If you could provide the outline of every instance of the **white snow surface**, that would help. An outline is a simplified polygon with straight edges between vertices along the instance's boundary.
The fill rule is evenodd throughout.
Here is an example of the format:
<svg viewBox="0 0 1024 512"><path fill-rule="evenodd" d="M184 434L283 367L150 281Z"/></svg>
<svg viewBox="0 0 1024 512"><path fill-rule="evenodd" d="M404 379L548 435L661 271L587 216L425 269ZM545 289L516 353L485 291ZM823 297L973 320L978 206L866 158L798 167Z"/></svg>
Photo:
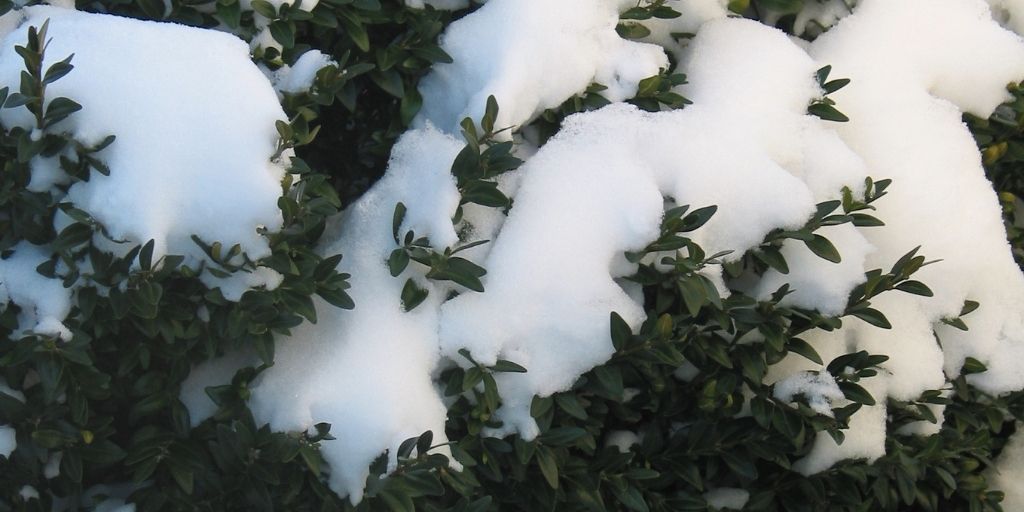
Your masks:
<svg viewBox="0 0 1024 512"><path fill-rule="evenodd" d="M1024 0L987 0L991 7L993 16L998 21L1019 34L1024 34Z"/></svg>
<svg viewBox="0 0 1024 512"><path fill-rule="evenodd" d="M275 89L279 91L294 94L308 91L313 85L317 72L322 68L337 64L330 57L317 50L313 49L302 54L292 66L285 65L274 72L272 79Z"/></svg>
<svg viewBox="0 0 1024 512"><path fill-rule="evenodd" d="M704 498L711 507L720 510L742 510L748 501L750 496L747 490L736 488L723 487L710 490L703 495Z"/></svg>
<svg viewBox="0 0 1024 512"><path fill-rule="evenodd" d="M1005 497L1002 503L1004 510L1024 510L1024 431L1018 422L1018 431L1013 434L997 460L995 466L986 473L986 478L993 489L1003 490Z"/></svg>
<svg viewBox="0 0 1024 512"><path fill-rule="evenodd" d="M423 107L414 124L421 127L428 120L440 129L455 131L464 117L480 120L488 97L493 94L501 107L496 124L498 128L519 127L549 108L554 108L595 81L609 88L601 94L614 102L634 96L639 81L669 66L662 48L655 45L624 40L615 31L620 7L631 2L620 0L490 0L478 10L451 24L442 36L441 46L455 61L450 64L439 64L421 81L419 89L423 97Z"/></svg>
<svg viewBox="0 0 1024 512"><path fill-rule="evenodd" d="M16 432L14 428L8 425L0 425L0 456L9 457L17 447Z"/></svg>
<svg viewBox="0 0 1024 512"><path fill-rule="evenodd" d="M28 331L43 335L57 337L65 341L70 340L72 334L62 323L71 310L71 291L63 286L61 280L48 278L38 273L35 268L49 260L49 252L40 247L25 242L21 242L14 247L13 254L6 259L0 259L0 306L9 301L21 307L18 317L19 331L12 334L12 339L18 339Z"/></svg>
<svg viewBox="0 0 1024 512"><path fill-rule="evenodd" d="M786 276L769 272L746 291L763 298L786 282L794 288L788 304L838 314L866 269L886 268L919 243L927 258L943 260L915 274L936 292L930 299L892 291L872 300L894 325L887 331L847 318L842 329L803 336L826 360L855 349L890 355L879 376L860 382L883 405L886 397L906 400L940 386L972 355L989 365L990 372L971 376L972 382L995 394L1024 387L1024 371L1013 366L1024 354L1024 281L1009 252L995 196L985 179L976 146L960 119L962 111L986 116L1006 97L1005 84L1024 77L1024 42L996 24L983 0L867 0L808 47L756 22L709 14L679 56L690 83L678 90L695 103L680 111L648 113L621 103L566 119L559 133L539 149L524 148L525 165L501 184L516 200L506 220L495 214L475 225L493 242L469 254L487 269L484 294L423 280L416 264L394 279L383 262L394 247L390 222L397 201L409 207L401 233L411 229L440 249L460 242L451 220L460 198L448 170L462 143L451 135L464 115L479 119L489 94L501 104L497 127L519 126L597 81L611 86L610 100L627 99L638 81L667 64L661 47L624 41L614 33L616 14L626 3L603 0L552 2L493 0L449 27L442 44L456 63L438 65L421 84L425 104L416 125L396 146L386 176L330 227L321 251L346 255L339 269L351 273L356 310L343 312L318 303L319 324L302 326L278 344L276 364L253 385L253 413L276 429L303 430L326 420L337 440L322 443L335 491L359 501L370 460L429 428L442 443L445 408L433 380L444 367L465 362L458 353L465 348L483 365L507 358L528 368L527 374L498 374L504 426L491 434L538 434L528 408L532 397L569 389L578 377L613 354L606 319L615 310L634 328L644 319L642 299L616 281L634 270L621 253L643 247L656 237L666 197L678 204L720 207L712 221L691 235L709 254L730 249L736 259L773 229L801 227L819 202L836 198L844 185L859 194L865 177L894 178L889 195L877 203L885 228L836 227L823 230L845 256L839 265L820 260L799 243L783 247L792 269ZM796 469L810 475L846 458L876 459L885 452L886 409L878 404L855 413L843 445L822 434ZM807 394L822 411L839 396L829 378L818 365L793 355L770 369L767 380L785 395ZM852 121L831 124L805 114L808 103L822 95L812 76L825 63L853 83L831 96ZM398 297L409 276L431 292L425 303L404 313ZM972 329L965 333L940 326L940 319L958 314L965 298L983 303L967 320ZM199 399L185 399L197 422L213 410ZM195 373L229 379L230 369ZM474 222L482 212L466 209Z"/></svg>
<svg viewBox="0 0 1024 512"><path fill-rule="evenodd" d="M426 301L409 313L403 311L399 297L406 278L415 274L415 262L398 279L391 276L384 260L397 245L392 238L392 216L396 203L403 202L408 210L402 232L412 229L419 236L427 236L441 249L458 242L451 220L460 199L449 168L462 143L430 127L405 134L393 150L387 175L346 212L335 232L341 237L324 243L323 252L345 254L339 270L351 273L351 295L357 305L351 313L318 303L319 323L298 328L291 339L278 344L274 366L262 374L254 389L251 405L257 418L280 430L304 430L321 421L330 422L335 440L322 443L322 452L332 467L331 488L359 502L370 464L383 450L391 449L391 463L395 464L395 450L403 440L433 430L435 445L446 441L444 430L446 410L430 377L440 361L437 337L438 309L448 290L425 281L419 284L431 291ZM447 447L437 451L448 454Z"/></svg>
<svg viewBox="0 0 1024 512"><path fill-rule="evenodd" d="M800 395L804 396L810 408L816 412L826 416L833 417L832 404L837 401L844 399L844 395L838 386L833 376L827 372L800 372L789 376L775 384L774 393L775 398L785 402L792 402L795 396Z"/></svg>
<svg viewBox="0 0 1024 512"><path fill-rule="evenodd" d="M641 439L639 435L633 431L621 430L618 430L608 433L605 439L605 446L614 447L621 453L629 453L632 447L632 446L641 444Z"/></svg>
<svg viewBox="0 0 1024 512"><path fill-rule="evenodd" d="M74 71L47 87L47 97L69 96L84 107L51 129L70 132L81 142L96 143L113 134L118 139L98 155L112 169L109 176L94 174L89 181L71 185L66 200L87 211L107 227L114 239L129 241L116 250L125 251L135 244L155 240L155 259L165 254L184 254L193 268L206 257L190 237L195 234L209 243L219 241L228 248L237 243L253 260L269 255L268 243L257 232L257 228L278 229L282 221L276 202L281 193L282 166L270 162L278 137L273 123L286 119L271 85L249 58L247 45L236 37L217 31L39 6L21 10L27 17L18 30L7 35L0 50L0 82L17 84L24 65L13 46L25 43L27 29L50 19L45 67L74 53ZM233 285L205 274L204 280L211 286L223 285L226 297L236 300L247 287L272 286L276 277L263 272ZM25 108L0 110L0 122L32 128L35 121Z"/></svg>

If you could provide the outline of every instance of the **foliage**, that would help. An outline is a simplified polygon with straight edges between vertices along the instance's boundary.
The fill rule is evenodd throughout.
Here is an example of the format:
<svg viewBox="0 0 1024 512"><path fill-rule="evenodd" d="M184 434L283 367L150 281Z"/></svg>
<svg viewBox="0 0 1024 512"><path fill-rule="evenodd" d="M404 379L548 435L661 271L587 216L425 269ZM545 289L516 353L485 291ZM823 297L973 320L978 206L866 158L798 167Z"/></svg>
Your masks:
<svg viewBox="0 0 1024 512"><path fill-rule="evenodd" d="M892 182L868 180L861 198L846 189L838 199L824 202L802 229L771 232L759 247L726 263L724 253L708 255L687 236L715 215L715 206L669 205L658 240L626 258L640 264L632 280L643 287L649 317L635 333L612 311L608 326L616 350L610 361L589 371L567 392L535 398L531 411L542 431L536 439L487 437L501 403L495 373L530 371L509 360L485 367L463 352L464 361L439 375L450 405L446 429L454 459L465 469L456 471L437 453L430 431L410 439L397 449L398 465L389 474L384 454L372 465L365 498L358 506L338 498L324 483L331 470L317 450L330 440L330 425L320 424L311 432L275 432L255 421L247 405L252 381L273 362L275 337L317 317L314 294L337 307L351 308L347 278L335 270L342 255L324 257L312 250L328 219L382 173L391 147L421 106L416 84L432 63L450 61L436 41L444 26L465 13L409 9L396 0L324 0L310 11L254 0L249 11L236 0L105 0L78 4L91 10L205 26L222 24L249 40L265 25L281 48L256 48L253 57L273 70L313 47L322 50L338 63L319 72L311 91L282 97L291 122L279 124L278 159L295 152L280 204L286 227L266 234L273 255L253 262L236 247L195 239L209 257L208 272L230 274L267 266L286 276L279 289L249 291L236 303L203 286L178 255L153 260L153 241L114 256L94 241L107 235L99 222L53 195L28 191L29 159L53 155L74 181L109 172L99 154L116 136L87 147L53 125L79 108L71 98L46 98L46 85L73 71L71 57L42 70L47 26L39 27L19 50L28 76L16 93L0 88L2 108L25 108L35 116L38 132L5 126L0 141L0 253L23 241L47 247L54 256L38 272L81 286L67 324L75 336L70 343L31 333L15 340L17 305L0 310L0 378L26 395L24 402L0 392L0 423L15 426L19 446L9 459L0 457L0 510L51 510L59 499L78 501L95 483L138 483L130 499L142 510L634 510L710 510L703 493L717 487L742 487L752 495L745 510L999 510L1000 493L989 490L984 473L1024 416L1024 392L993 398L971 387L963 376L910 402L889 401L887 455L872 464L853 460L808 478L793 470L793 463L808 453L818 432L841 442L853 412L876 401L860 383L876 375L886 356L857 351L827 364L848 401L830 417L777 399L763 378L769 366L790 355L825 363L801 336L816 329L833 330L853 316L884 330L890 322L870 301L880 293L932 294L913 274L928 261L915 249L886 269L872 270L837 318L783 304L787 286L761 302L736 291L725 298L701 270L722 264L729 278L789 268L778 247L785 240L799 240L815 255L834 262L842 256L817 229L839 224L885 229L870 212ZM515 205L497 186L497 177L521 164L496 121L498 105L491 97L483 120L462 123L466 145L451 167L464 203L509 210ZM1024 246L1016 215L1021 207L1024 110L1021 88L1010 88L1016 98L987 120L969 119L995 186L1002 195L1010 238L1019 256ZM399 246L387 261L394 276L417 264L417 278L449 281L482 293L484 268L456 254L485 241L474 241L440 251L411 231L400 232L406 207L397 204L392 235ZM229 384L206 389L219 411L195 428L177 396L193 364L239 347L253 347L262 364L240 370ZM686 79L671 68L643 81L632 103L647 110L682 108L689 101L671 90ZM530 126L543 144L567 115L604 106L599 83L545 114ZM643 20L679 16L663 1L644 1L624 13L618 30L624 37L643 38ZM907 424L939 421L930 405L946 405L940 434L925 436L898 435ZM765 8L792 13L802 2L735 0L729 5L737 13ZM809 112L828 121L846 120L827 96L809 105ZM423 302L427 292L411 277L401 298L407 311ZM642 441L624 452L607 441L615 431L638 431ZM826 95L845 85L822 69L818 79ZM968 329L974 302L949 324ZM58 232L52 227L58 210L74 221ZM59 476L47 478L45 466L58 453ZM982 364L968 359L964 373L984 372ZM28 501L19 493L28 484L41 495ZM764 341L740 342L750 332Z"/></svg>

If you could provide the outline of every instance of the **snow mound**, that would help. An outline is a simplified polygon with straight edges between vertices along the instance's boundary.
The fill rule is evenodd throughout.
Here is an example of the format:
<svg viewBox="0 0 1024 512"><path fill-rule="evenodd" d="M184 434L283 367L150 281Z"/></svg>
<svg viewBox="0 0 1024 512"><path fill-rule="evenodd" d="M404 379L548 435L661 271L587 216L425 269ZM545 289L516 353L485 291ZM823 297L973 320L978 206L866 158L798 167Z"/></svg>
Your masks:
<svg viewBox="0 0 1024 512"><path fill-rule="evenodd" d="M321 451L332 468L330 487L357 503L361 498L370 462L389 448L393 468L398 444L431 429L436 444L445 443L444 429L446 409L430 378L440 359L437 337L438 308L447 291L427 281L419 284L431 291L424 303L408 313L402 309L401 293L405 279L414 273L412 267L398 278L392 277L384 261L396 246L391 230L394 207L400 201L408 207L403 231L411 229L419 236L427 236L441 249L458 241L451 221L460 200L449 168L462 143L431 128L406 133L394 148L387 175L346 212L336 231L342 237L324 244L325 254L344 253L339 270L352 274L350 294L357 305L353 311L342 311L323 303L318 304L319 323L296 328L293 338L278 344L274 366L266 371L255 385L251 405L256 418L279 430L305 430L322 421L330 422L336 440L323 442ZM448 455L447 447L437 451Z"/></svg>
<svg viewBox="0 0 1024 512"><path fill-rule="evenodd" d="M547 109L554 108L595 81L609 87L601 94L614 102L634 96L639 81L669 66L662 47L624 40L615 32L621 0L490 0L478 10L451 24L441 38L441 46L455 61L450 64L439 64L421 81L419 89L423 97L423 107L414 124L419 127L428 121L443 130L458 131L458 123L464 118L481 119L488 96L495 96L501 108L496 124L500 128L521 126Z"/></svg>
<svg viewBox="0 0 1024 512"><path fill-rule="evenodd" d="M758 245L771 230L801 228L822 201L836 198L844 186L859 194L866 176L895 179L889 196L876 204L887 228L860 229L847 225L822 230L844 255L840 264L823 261L799 243L782 247L792 270L786 276L770 271L744 291L763 298L787 282L795 288L786 303L838 315L866 270L888 267L920 242L927 257L944 260L915 274L936 292L930 299L892 291L872 301L894 324L889 331L849 318L842 329L803 336L827 361L852 349L890 355L882 374L861 383L880 403L855 413L843 445L822 434L796 469L810 475L846 458L874 459L885 453L886 398L912 399L957 374L967 355L987 363L991 371L970 377L975 384L995 393L1024 388L1024 371L1011 366L1024 354L1024 281L1009 252L995 196L985 179L976 147L960 121L961 111L985 116L1006 97L1005 84L1024 77L1024 42L995 23L983 0L867 0L806 50L780 31L743 19L709 19L678 55L690 83L677 90L695 102L684 110L649 114L623 103L567 118L560 132L539 149L521 149L526 164L501 184L516 200L507 218L491 216L481 231L497 235L487 249L472 253L487 270L484 293L464 292L446 302L450 286L421 280L412 267L395 279L384 262L396 245L390 229L397 202L409 208L400 232L412 230L441 250L460 241L452 222L460 198L449 169L462 144L450 135L464 115L479 118L489 94L502 105L496 126L519 126L597 81L609 85L613 101L629 97L636 82L666 64L660 47L623 41L613 31L621 3L608 0L551 2L494 0L449 27L442 45L456 63L437 65L421 86L425 105L416 125L395 147L386 176L330 227L321 252L345 254L339 269L352 274L353 312L318 305L320 323L300 327L277 347L277 362L253 385L252 411L275 429L304 430L326 420L337 440L322 443L334 490L360 500L370 460L427 429L441 442L446 411L433 379L466 349L484 366L505 358L528 368L526 374L498 373L503 426L491 434L538 435L529 407L531 399L569 389L580 375L613 354L607 318L615 310L634 328L645 318L642 298L616 281L636 270L622 255L656 239L665 202L696 207L718 205L718 213L691 237L710 254L732 249L731 259ZM794 356L770 368L768 379L783 400L802 393L824 415L840 394L822 366ZM825 63L853 83L831 96L852 121L838 125L807 115L807 105L823 94L813 76ZM965 334L942 326L941 319L957 315L966 298L984 305L967 320L973 329ZM408 277L430 292L425 302L408 313L401 308L401 287ZM185 399L198 422L201 401ZM726 496L742 507L739 490Z"/></svg>
<svg viewBox="0 0 1024 512"><path fill-rule="evenodd" d="M253 260L269 255L269 247L257 229L279 230L282 220L276 202L281 193L282 165L270 162L278 138L274 121L286 119L269 82L250 60L248 46L236 37L216 31L40 6L23 9L27 19L4 39L0 54L0 83L17 84L24 65L13 46L25 43L27 28L50 20L45 67L74 53L74 71L47 87L47 98L66 96L80 103L83 109L53 127L70 133L79 141L92 145L113 134L118 139L98 155L111 168L110 176L97 175L71 186L66 199L89 213L106 226L113 238L127 241L119 250L155 239L154 259L166 254L185 254L189 266L197 267L206 257L190 236L197 235L208 243L219 241L228 248L237 243ZM264 273L222 281L204 273L206 284L223 287L226 297L237 300L247 287L274 285L275 276ZM33 128L34 120L26 108L0 110L0 120L6 125Z"/></svg>
<svg viewBox="0 0 1024 512"><path fill-rule="evenodd" d="M813 212L817 194L798 178L814 171L834 185L856 183L864 169L848 165L856 156L838 151L833 162L805 158L810 146L823 142L834 148L844 149L820 120L806 115L806 105L820 93L812 78L817 65L780 32L750 21L732 19L708 22L692 44L687 71L693 83L686 91L696 102L685 110L652 114L622 104L566 118L561 131L524 164L516 202L485 263L487 293L457 296L442 307L441 350L453 360L461 348L468 348L476 360L487 366L499 358L513 360L529 369L525 374L501 374L497 378L504 402L498 416L506 423L500 434L516 431L530 439L538 432L528 409L534 395L546 396L570 388L579 375L608 359L613 351L607 325L608 311L616 311L634 328L644 319L643 306L614 281L636 270L623 259L623 252L640 249L657 237L665 198L693 206L719 205L718 213L692 237L709 253L735 249L734 257L759 244L772 228L800 228ZM807 307L842 300L860 280L818 274L802 299ZM748 77L768 69L786 70L763 78L758 98L736 94ZM867 243L854 232L850 244L865 252ZM755 44L764 51L752 56L745 45Z"/></svg>

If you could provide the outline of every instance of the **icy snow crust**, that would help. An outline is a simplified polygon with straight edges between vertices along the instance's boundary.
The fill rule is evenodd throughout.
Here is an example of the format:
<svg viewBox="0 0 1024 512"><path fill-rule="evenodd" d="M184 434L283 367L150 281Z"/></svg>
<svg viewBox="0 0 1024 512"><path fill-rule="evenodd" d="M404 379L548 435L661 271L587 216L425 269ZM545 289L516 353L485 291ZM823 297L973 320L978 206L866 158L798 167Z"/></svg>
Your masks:
<svg viewBox="0 0 1024 512"><path fill-rule="evenodd" d="M0 50L0 83L17 84L24 65L13 46L25 44L27 29L50 19L45 67L74 53L74 71L47 87L47 97L68 96L84 107L52 129L66 131L85 144L96 144L112 133L118 139L98 155L112 169L109 176L94 174L89 181L73 184L66 199L90 213L106 227L114 239L128 241L113 250L125 252L135 245L155 240L154 260L165 254L183 254L194 269L206 257L190 237L194 234L209 243L219 241L229 248L237 242L253 260L270 255L266 240L256 232L259 227L278 230L282 222L276 203L281 194L282 166L270 162L278 137L273 123L286 118L271 85L249 58L247 45L234 36L209 30L40 6L21 10L28 16L18 29L7 35ZM273 286L279 277L265 271L222 281L204 273L206 284L221 287L227 297L236 300L248 287ZM7 126L33 127L34 120L25 108L0 110L0 120ZM32 173L55 172L48 166L38 162Z"/></svg>
<svg viewBox="0 0 1024 512"><path fill-rule="evenodd" d="M732 249L734 258L758 244L771 229L801 227L820 201L836 198L843 185L857 191L866 176L895 179L888 196L877 203L885 228L830 227L822 231L844 255L839 265L819 259L798 243L783 247L792 270L788 276L770 272L743 290L763 299L785 282L795 287L788 303L837 315L866 270L889 267L918 243L927 257L942 260L916 275L936 292L931 299L893 292L873 300L894 325L886 331L849 318L837 332L810 332L805 338L827 361L854 349L890 355L881 376L861 382L881 404L857 412L842 446L823 435L796 468L810 475L846 458L875 458L885 453L885 396L908 400L956 375L967 355L983 360L991 370L970 379L985 390L1000 393L1024 387L1024 372L1011 366L1024 352L1024 280L1010 256L994 194L984 177L976 147L960 119L961 111L986 116L1006 97L1005 84L1024 77L1024 42L995 23L983 0L867 0L806 49L778 31L750 21L725 18L719 2L687 2L702 7L694 16L673 23L698 26L696 37L677 54L690 83L679 91L695 102L684 110L650 114L621 103L566 119L561 132L537 151L522 147L523 167L501 184L516 200L507 218L472 207L465 211L476 237L496 235L491 244L470 254L488 269L484 294L465 291L445 303L450 286L422 280L415 264L394 279L383 262L396 245L391 235L392 212L399 201L409 208L401 233L411 229L440 249L460 242L451 221L460 198L448 170L462 143L454 135L463 116L479 118L488 95L494 94L502 107L497 126L520 126L596 81L608 86L611 100L628 98L640 80L668 64L660 47L624 41L613 31L620 2L493 0L449 27L442 44L456 62L437 66L421 85L425 105L416 126L396 145L387 175L336 222L321 250L346 254L340 269L351 273L356 309L348 313L318 304L320 323L303 327L277 346L277 363L254 384L252 409L275 429L302 430L327 420L337 440L322 443L334 490L359 501L370 461L428 428L443 443L445 407L432 379L444 368L466 362L457 353L466 348L483 365L504 358L528 367L528 373L499 375L504 427L491 433L535 437L538 428L529 414L530 398L568 389L579 375L613 354L606 318L614 310L635 327L643 320L643 303L615 280L634 271L621 255L655 239L666 198L696 207L717 204L719 213L693 236L709 253ZM801 394L823 414L844 401L821 366L794 355L771 368L768 379L781 399ZM854 82L833 96L850 123L827 123L805 114L808 103L822 95L812 76L825 63ZM213 411L201 394L204 379L248 363L242 354L200 367L184 398L197 422ZM425 302L408 314L399 305L402 285L410 276L431 292ZM972 329L966 334L943 327L939 320L958 314L965 298L983 305L967 319ZM722 494L742 507L740 491Z"/></svg>

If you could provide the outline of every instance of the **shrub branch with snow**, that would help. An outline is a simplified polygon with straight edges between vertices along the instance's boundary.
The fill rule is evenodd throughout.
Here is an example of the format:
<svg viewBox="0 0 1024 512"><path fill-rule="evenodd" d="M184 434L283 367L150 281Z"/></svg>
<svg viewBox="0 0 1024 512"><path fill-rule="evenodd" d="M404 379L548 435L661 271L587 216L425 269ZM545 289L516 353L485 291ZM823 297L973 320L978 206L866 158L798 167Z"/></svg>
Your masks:
<svg viewBox="0 0 1024 512"><path fill-rule="evenodd" d="M1023 420L1024 279L1006 236L1013 198L1000 203L986 174L1020 137L1024 109L1006 87L1024 78L1024 40L1014 33L1024 12L1019 2L970 0L771 1L619 0L444 2L253 2L141 5L143 15L220 28L212 30L46 6L28 6L5 14L0 64L3 181L0 275L0 505L70 509L109 496L99 507L413 510L580 507L596 510L790 510L896 508L996 510L1020 505L1017 420ZM962 119L1001 119L997 108L1017 112L1006 138ZM346 176L359 167L387 171L362 194L373 175Z"/></svg>

